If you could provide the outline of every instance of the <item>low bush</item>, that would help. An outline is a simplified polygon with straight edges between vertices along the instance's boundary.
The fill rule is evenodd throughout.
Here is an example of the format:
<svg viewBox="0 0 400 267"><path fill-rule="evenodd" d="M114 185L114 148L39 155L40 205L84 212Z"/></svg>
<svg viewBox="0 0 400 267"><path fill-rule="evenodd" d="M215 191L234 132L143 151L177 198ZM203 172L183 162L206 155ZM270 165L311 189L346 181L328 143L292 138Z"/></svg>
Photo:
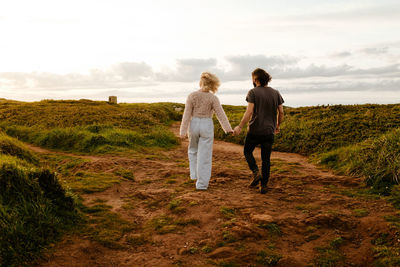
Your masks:
<svg viewBox="0 0 400 267"><path fill-rule="evenodd" d="M90 152L106 152L119 151L124 148L133 149L140 147L154 147L169 148L178 144L177 138L171 133L167 127L160 126L156 126L146 131L123 129L108 125L91 125L84 127L59 128L47 129L41 129L37 127L30 127L17 125L5 126L4 124L1 126L5 132L10 135L18 138L24 141L43 147L67 151Z"/></svg>
<svg viewBox="0 0 400 267"><path fill-rule="evenodd" d="M375 192L387 195L390 193L391 185L399 183L400 175L400 128L391 131L377 138L371 138L356 144L347 146L331 151L314 156L320 164L325 165L344 174L348 174L365 177L366 184L371 186Z"/></svg>
<svg viewBox="0 0 400 267"><path fill-rule="evenodd" d="M0 134L0 144L7 144L6 146L1 145L0 158L0 266L15 266L24 265L37 259L43 249L51 243L59 239L63 232L82 220L76 208L76 201L74 196L63 189L54 173L39 166L35 156L18 141Z"/></svg>

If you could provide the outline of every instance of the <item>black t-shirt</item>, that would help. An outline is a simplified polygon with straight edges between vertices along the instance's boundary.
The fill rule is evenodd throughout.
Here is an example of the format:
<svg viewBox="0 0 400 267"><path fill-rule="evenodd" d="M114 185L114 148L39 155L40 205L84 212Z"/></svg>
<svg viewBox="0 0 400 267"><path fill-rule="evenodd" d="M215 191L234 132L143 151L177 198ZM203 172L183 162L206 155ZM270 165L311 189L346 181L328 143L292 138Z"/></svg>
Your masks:
<svg viewBox="0 0 400 267"><path fill-rule="evenodd" d="M252 117L249 123L249 133L257 135L274 134L276 128L277 120L277 112L278 106L284 103L284 101L282 97L278 91L270 87L255 87L248 92L246 99L246 101L250 103L254 103L254 109Z"/></svg>

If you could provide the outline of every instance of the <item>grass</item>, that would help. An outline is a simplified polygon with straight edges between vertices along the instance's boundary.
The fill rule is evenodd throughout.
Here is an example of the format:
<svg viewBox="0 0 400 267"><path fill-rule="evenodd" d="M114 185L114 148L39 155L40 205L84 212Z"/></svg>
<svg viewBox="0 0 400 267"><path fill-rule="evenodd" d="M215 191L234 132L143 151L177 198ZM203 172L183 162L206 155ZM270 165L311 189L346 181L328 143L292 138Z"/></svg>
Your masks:
<svg viewBox="0 0 400 267"><path fill-rule="evenodd" d="M377 258L374 262L374 266L377 267L391 267L400 266L400 249L399 247L395 247L383 245L379 245L381 246L376 246L374 249L374 257Z"/></svg>
<svg viewBox="0 0 400 267"><path fill-rule="evenodd" d="M120 128L133 129L137 129L143 126L148 129L155 125L168 125L173 121L180 120L182 114L174 111L174 107L182 107L182 104L169 103L139 104L126 104L110 105L106 102L100 101L81 100L77 101L73 100L45 100L38 102L21 102L2 100L0 103L0 114L2 121L10 125L23 125L29 127L37 126L44 129L58 128L67 128L71 127L93 125L90 129L91 132L98 132L102 130L102 126L97 127L104 122L110 125Z"/></svg>
<svg viewBox="0 0 400 267"><path fill-rule="evenodd" d="M7 134L18 138L24 141L39 146L59 150L71 152L100 153L110 153L121 152L143 148L157 147L162 148L171 148L178 144L177 138L165 127L159 125L155 125L151 128L147 129L124 129L108 125L96 125L80 126L64 128L58 128L43 129L37 126L12 125L10 126L3 123L0 126ZM101 129L93 132L92 128Z"/></svg>
<svg viewBox="0 0 400 267"><path fill-rule="evenodd" d="M113 185L121 182L122 181L121 177L117 176L112 173L99 173L91 172L79 171L69 177L63 177L62 184L68 188L69 188L75 192L84 193L90 193L101 192L109 188Z"/></svg>
<svg viewBox="0 0 400 267"><path fill-rule="evenodd" d="M276 266L281 258L283 256L269 248L260 251L257 253L256 262L256 266L267 266L269 267Z"/></svg>
<svg viewBox="0 0 400 267"><path fill-rule="evenodd" d="M295 206L296 209L301 211L305 213L309 213L310 211L319 209L319 207L314 205L308 204L300 204Z"/></svg>
<svg viewBox="0 0 400 267"><path fill-rule="evenodd" d="M144 235L143 234L139 234L141 235L131 236L126 238L126 243L131 246L134 247L142 246L148 243L151 243L150 239Z"/></svg>
<svg viewBox="0 0 400 267"><path fill-rule="evenodd" d="M35 155L18 141L4 135L0 133L0 259L0 265L5 266L14 266L25 265L33 262L39 258L43 250L61 238L63 234L83 222L82 217L77 208L77 197L62 187L55 173L41 166Z"/></svg>
<svg viewBox="0 0 400 267"><path fill-rule="evenodd" d="M172 199L168 205L168 209L173 213L178 214L184 213L186 211L185 207L181 207L181 200L173 199L173 201Z"/></svg>
<svg viewBox="0 0 400 267"><path fill-rule="evenodd" d="M109 248L118 249L125 247L119 242L123 236L125 234L137 228L137 225L134 224L121 218L122 217L118 214L110 211L112 207L108 205L99 203L92 206L84 207L83 210L89 217L88 221L88 225L84 233L88 237L93 240L98 242L103 245Z"/></svg>
<svg viewBox="0 0 400 267"><path fill-rule="evenodd" d="M282 232L279 226L280 225L278 225L274 223L269 223L267 224L261 224L257 226L260 227L260 228L268 230L270 236L282 236Z"/></svg>
<svg viewBox="0 0 400 267"><path fill-rule="evenodd" d="M225 218L227 219L231 219L235 217L236 215L236 211L232 208L222 206L221 208L220 206L220 211Z"/></svg>
<svg viewBox="0 0 400 267"><path fill-rule="evenodd" d="M151 219L147 224L147 228L152 230L159 234L163 234L172 233L177 231L189 225L197 225L201 222L200 221L196 219L175 219L166 215L161 215L161 216Z"/></svg>
<svg viewBox="0 0 400 267"><path fill-rule="evenodd" d="M369 212L368 210L364 209L354 209L353 212L354 216L359 217L363 217L368 216Z"/></svg>
<svg viewBox="0 0 400 267"><path fill-rule="evenodd" d="M336 105L305 107L296 108L284 107L285 115L285 120L281 127L281 132L274 141L274 149L280 151L301 153L307 155L324 152L363 141L369 138L375 138L393 129L400 127L400 104L386 105L377 105L368 104L364 105ZM245 110L244 106L230 106L226 105L224 108L231 123L234 126L238 125ZM234 137L224 134L217 121L215 119L216 137L231 142L243 144L245 132L238 137Z"/></svg>
<svg viewBox="0 0 400 267"><path fill-rule="evenodd" d="M39 163L39 159L21 142L20 142L14 138L12 138L8 136L4 133L0 131L0 155L5 155L12 156L26 162L34 164L38 164Z"/></svg>
<svg viewBox="0 0 400 267"><path fill-rule="evenodd" d="M112 153L130 150L139 150L143 148L170 148L176 146L179 142L175 136L168 129L171 123L181 118L181 113L175 112L174 108L183 105L170 103L144 104L128 104L110 105L106 102L85 100L75 101L57 101L49 100L28 103L2 100L0 104L0 115L1 121L0 126L7 134L29 143L48 148L65 151L92 153Z"/></svg>
<svg viewBox="0 0 400 267"><path fill-rule="evenodd" d="M400 181L400 159L398 156L400 153L400 129L395 129L376 138L366 140L360 143L347 146L330 151L317 156L319 163L334 169L340 173L365 177L366 184L372 187L375 192L386 195L390 194L391 189L391 185L396 184Z"/></svg>
<svg viewBox="0 0 400 267"><path fill-rule="evenodd" d="M116 175L131 181L135 181L134 177L134 173L133 175L132 171L122 168L120 168L116 170L113 173Z"/></svg>
<svg viewBox="0 0 400 267"><path fill-rule="evenodd" d="M330 241L328 246L315 248L315 249L318 253L318 255L314 260L312 265L310 266L327 267L336 266L340 266L340 263L344 260L344 256L343 255L339 250L339 249L345 242L345 240L341 237L337 237Z"/></svg>
<svg viewBox="0 0 400 267"><path fill-rule="evenodd" d="M205 253L209 253L213 250L212 247L211 247L207 245L204 246L200 249Z"/></svg>
<svg viewBox="0 0 400 267"><path fill-rule="evenodd" d="M239 240L238 239L238 238L229 231L223 231L222 236L224 244L225 243L233 243Z"/></svg>
<svg viewBox="0 0 400 267"><path fill-rule="evenodd" d="M390 215L384 216L384 219L390 223L391 228L398 230L400 230L400 213L398 213L394 215Z"/></svg>

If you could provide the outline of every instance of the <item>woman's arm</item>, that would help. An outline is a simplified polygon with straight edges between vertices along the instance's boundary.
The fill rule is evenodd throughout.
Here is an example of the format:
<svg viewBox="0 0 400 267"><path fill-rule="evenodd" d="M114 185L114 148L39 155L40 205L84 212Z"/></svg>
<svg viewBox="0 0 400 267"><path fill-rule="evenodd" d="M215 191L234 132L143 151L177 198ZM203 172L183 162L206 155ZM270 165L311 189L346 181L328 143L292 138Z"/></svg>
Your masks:
<svg viewBox="0 0 400 267"><path fill-rule="evenodd" d="M213 108L214 110L218 120L225 133L229 133L233 132L233 131L230 124L228 119L222 107L218 98L219 97L215 97L213 103Z"/></svg>
<svg viewBox="0 0 400 267"><path fill-rule="evenodd" d="M190 98L190 96L189 95L186 101L184 112L180 128L180 135L181 137L185 137L187 133L190 120L192 116L193 108L193 104Z"/></svg>

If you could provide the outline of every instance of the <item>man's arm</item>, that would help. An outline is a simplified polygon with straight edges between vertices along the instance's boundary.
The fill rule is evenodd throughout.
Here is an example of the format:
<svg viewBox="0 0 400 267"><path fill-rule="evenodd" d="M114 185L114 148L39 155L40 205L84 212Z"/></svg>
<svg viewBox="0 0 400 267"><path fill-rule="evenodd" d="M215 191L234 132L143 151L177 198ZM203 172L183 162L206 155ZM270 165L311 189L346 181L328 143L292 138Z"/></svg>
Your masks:
<svg viewBox="0 0 400 267"><path fill-rule="evenodd" d="M242 129L250 120L253 114L254 110L254 103L250 103L249 101L247 108L239 125L235 127L234 131L234 135L239 135Z"/></svg>
<svg viewBox="0 0 400 267"><path fill-rule="evenodd" d="M280 126L283 121L284 117L283 105L279 105L277 111L278 114L277 115L278 117L277 124L276 128L275 133L276 134L280 132Z"/></svg>

